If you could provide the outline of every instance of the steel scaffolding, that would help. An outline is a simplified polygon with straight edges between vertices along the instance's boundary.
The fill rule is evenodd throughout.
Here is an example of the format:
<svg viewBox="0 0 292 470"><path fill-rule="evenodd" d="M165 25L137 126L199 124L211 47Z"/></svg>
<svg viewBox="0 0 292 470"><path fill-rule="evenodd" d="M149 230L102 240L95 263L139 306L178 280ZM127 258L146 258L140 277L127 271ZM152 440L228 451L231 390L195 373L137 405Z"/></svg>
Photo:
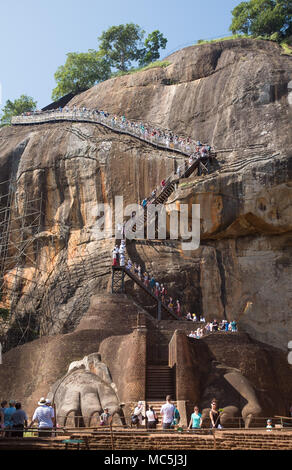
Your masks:
<svg viewBox="0 0 292 470"><path fill-rule="evenodd" d="M16 180L8 180L0 183L0 295L1 333L5 332L13 324L13 329L19 329L19 333L20 337L27 337L27 331L30 327L32 314L35 310L35 305L39 300L34 293L34 287L37 283L30 279L26 279L22 274L23 268L25 264L37 269L37 258L39 241L38 236L40 231L42 216L42 194L33 195L28 191L22 191L18 189ZM26 285L27 292L23 295L20 290ZM28 324L22 325L24 316L27 316ZM22 296L21 303L19 301ZM30 284L28 288L28 281Z"/></svg>
<svg viewBox="0 0 292 470"><path fill-rule="evenodd" d="M56 220L47 226L44 225L42 194L32 196L28 193L21 192L17 187L16 181L9 180L0 184L0 340L6 350L41 336L62 331L65 324L70 330L70 324L74 325L77 316L88 308L90 287L88 287L91 280L93 290L100 262L97 253L90 253L84 247L82 255L77 255L70 262L67 258L67 250L62 251L58 246L58 241L61 233L66 232L68 228L60 224L52 231L52 227L56 226ZM100 275L108 276L110 269L110 265L104 269ZM73 309L66 308L66 303L72 301ZM78 295L75 299L75 291L79 289ZM65 310L59 314L63 306Z"/></svg>
<svg viewBox="0 0 292 470"><path fill-rule="evenodd" d="M12 268L18 266L26 260L29 260L34 266L36 261L33 257L33 252L38 250L30 248L33 243L37 243L37 240L40 229L42 212L42 193L38 197L32 196L26 192L20 193L17 189L16 181L9 180L0 184L0 254L1 258L0 267L0 279L2 282L4 274ZM6 189L8 186L8 193L3 194L1 190L2 188Z"/></svg>

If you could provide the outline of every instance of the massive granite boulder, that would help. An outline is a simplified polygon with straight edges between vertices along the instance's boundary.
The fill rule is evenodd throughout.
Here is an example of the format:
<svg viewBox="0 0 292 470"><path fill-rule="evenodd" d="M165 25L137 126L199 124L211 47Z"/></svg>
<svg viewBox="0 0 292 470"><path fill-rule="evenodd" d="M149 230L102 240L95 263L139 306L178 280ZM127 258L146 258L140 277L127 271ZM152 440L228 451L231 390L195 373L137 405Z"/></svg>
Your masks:
<svg viewBox="0 0 292 470"><path fill-rule="evenodd" d="M271 42L242 39L185 48L167 57L170 65L108 80L75 97L68 105L94 107L167 128L214 145L217 151L217 161L212 173L182 182L170 201L176 203L201 203L201 247L192 253L182 252L179 242L175 246L130 244L131 257L153 272L159 280L168 284L170 293L181 300L187 309L205 315L206 319L219 318L237 319L241 328L247 331L254 337L285 350L291 334L291 212L291 102L292 58L283 54L280 47ZM12 245L10 253L18 261L6 271L0 306L11 309L14 322L10 329L8 347L34 338L40 331L42 335L72 332L88 308L93 293L106 291L110 285L110 255L114 242L113 238L96 239L94 228L97 221L97 203L106 202L113 206L115 195L123 195L125 204L139 201L173 171L179 157L167 151L159 150L132 137L120 135L93 123L63 123L24 126L12 126L0 130L0 182L10 179L16 180L11 214L14 219L21 214L25 197L42 198L41 221L37 234L28 229L24 236L29 240L25 254L20 257ZM2 184L2 194L8 193L8 184ZM14 222L14 229L19 230L22 223ZM144 300L139 293L134 292L138 300Z"/></svg>
<svg viewBox="0 0 292 470"><path fill-rule="evenodd" d="M48 396L56 403L58 424L62 424L73 425L75 416L83 416L86 426L94 415L107 406L118 413L114 421L119 424L123 419L119 405L125 404L123 410L127 423L137 401L147 400L147 366L160 356L160 349L165 350L169 366L176 370L176 398L179 405L183 403L185 410L187 402L192 408L196 403L202 409L208 408L212 399L216 396L220 408L226 409L225 420L232 415L243 416L246 423L253 417L279 415L284 416L288 413L292 391L291 368L288 363L286 353L274 347L257 342L242 332L233 333L217 332L199 340L187 337L187 328L193 329L191 322L163 321L159 323L123 295L99 295L92 297L90 306L75 332L43 337L12 349L3 355L3 363L0 367L0 395L2 400L16 399L21 402L30 418L41 396ZM97 424L94 418L92 424Z"/></svg>

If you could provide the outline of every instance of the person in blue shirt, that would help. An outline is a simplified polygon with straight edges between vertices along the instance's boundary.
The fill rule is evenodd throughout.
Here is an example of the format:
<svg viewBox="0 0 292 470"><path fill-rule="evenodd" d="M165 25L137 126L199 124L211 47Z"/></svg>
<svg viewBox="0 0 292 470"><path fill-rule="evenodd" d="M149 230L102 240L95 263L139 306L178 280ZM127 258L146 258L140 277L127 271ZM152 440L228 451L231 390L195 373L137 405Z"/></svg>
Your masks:
<svg viewBox="0 0 292 470"><path fill-rule="evenodd" d="M150 285L151 291L153 291L155 286L155 282L156 282L154 277L152 276L150 281Z"/></svg>
<svg viewBox="0 0 292 470"><path fill-rule="evenodd" d="M173 427L179 424L180 420L180 415L179 411L174 404L174 417L172 423L172 427Z"/></svg>
<svg viewBox="0 0 292 470"><path fill-rule="evenodd" d="M12 414L16 411L15 405L15 401L14 400L10 400L9 405L9 407L4 409L4 419L5 435L6 437L10 437L11 434L10 431L12 428L12 424L11 418Z"/></svg>
<svg viewBox="0 0 292 470"><path fill-rule="evenodd" d="M237 330L237 324L235 320L234 319L231 323L232 332L236 332Z"/></svg>
<svg viewBox="0 0 292 470"><path fill-rule="evenodd" d="M199 409L196 405L194 408L194 412L192 413L191 418L189 425L189 429L200 429L202 424L202 416L200 412L199 414Z"/></svg>

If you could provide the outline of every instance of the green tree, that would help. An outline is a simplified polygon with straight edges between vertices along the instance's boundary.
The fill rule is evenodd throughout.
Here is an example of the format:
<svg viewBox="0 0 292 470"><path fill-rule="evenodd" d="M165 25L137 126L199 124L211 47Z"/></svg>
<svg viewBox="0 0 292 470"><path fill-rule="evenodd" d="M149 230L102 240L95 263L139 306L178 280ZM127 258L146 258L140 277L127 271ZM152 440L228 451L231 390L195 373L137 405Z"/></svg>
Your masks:
<svg viewBox="0 0 292 470"><path fill-rule="evenodd" d="M142 42L145 33L137 24L129 23L124 25L112 26L108 30L103 32L99 38L100 46L100 50L109 62L111 66L121 71L127 71L133 61L137 61L141 59L143 53Z"/></svg>
<svg viewBox="0 0 292 470"><path fill-rule="evenodd" d="M55 74L55 78L57 85L52 94L52 99L56 100L65 95L71 92L76 93L87 89L99 82L107 79L110 75L110 67L109 63L101 52L90 49L87 53L68 53L65 65L58 68Z"/></svg>
<svg viewBox="0 0 292 470"><path fill-rule="evenodd" d="M13 101L7 100L5 105L2 109L2 114L0 124L1 122L1 126L9 125L13 116L20 115L25 112L34 111L38 103L31 97L24 94L17 99Z"/></svg>
<svg viewBox="0 0 292 470"><path fill-rule="evenodd" d="M232 12L233 17L230 29L233 34L240 33L249 34L255 37L260 36L267 36L276 35L281 40L289 37L292 33L292 0L250 0L249 2L245 1L236 6Z"/></svg>
<svg viewBox="0 0 292 470"><path fill-rule="evenodd" d="M146 65L159 59L160 55L159 49L165 49L167 42L167 40L159 30L156 30L151 33L148 36L145 40L144 44L145 48L141 52L141 58L138 65L142 66Z"/></svg>

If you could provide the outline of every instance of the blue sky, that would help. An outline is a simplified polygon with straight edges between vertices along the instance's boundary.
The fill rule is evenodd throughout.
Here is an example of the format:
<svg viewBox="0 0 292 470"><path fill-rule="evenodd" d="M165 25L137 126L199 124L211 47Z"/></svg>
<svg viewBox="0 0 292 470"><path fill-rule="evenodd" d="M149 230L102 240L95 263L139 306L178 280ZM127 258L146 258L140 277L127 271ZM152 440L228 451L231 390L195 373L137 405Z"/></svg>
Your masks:
<svg viewBox="0 0 292 470"><path fill-rule="evenodd" d="M86 52L89 48L98 49L98 36L111 26L133 22L142 27L147 34L156 29L160 30L168 40L167 47L160 56L165 56L178 48L193 44L199 39L209 39L228 35L231 22L231 10L242 0L82 0L2 0L0 14L0 82L2 86L2 107L8 98L13 100L23 94L27 94L37 100L39 109L51 102L51 93L55 85L54 74L59 66L65 64L67 52Z"/></svg>

